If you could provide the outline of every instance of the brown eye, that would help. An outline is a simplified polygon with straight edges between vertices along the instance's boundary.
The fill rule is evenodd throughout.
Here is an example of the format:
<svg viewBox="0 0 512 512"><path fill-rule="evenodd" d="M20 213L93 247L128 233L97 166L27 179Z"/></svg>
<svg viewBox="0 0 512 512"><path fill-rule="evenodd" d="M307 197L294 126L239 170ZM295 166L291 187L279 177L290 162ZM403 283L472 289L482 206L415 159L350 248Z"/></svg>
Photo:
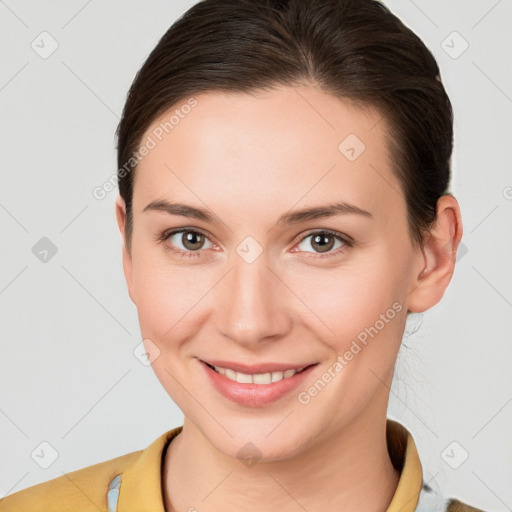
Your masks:
<svg viewBox="0 0 512 512"><path fill-rule="evenodd" d="M193 250L197 250L201 248L204 242L205 238L202 234L195 232L187 231L189 232L184 232L181 236L181 240L183 245L186 249Z"/></svg>
<svg viewBox="0 0 512 512"><path fill-rule="evenodd" d="M299 250L305 252L322 254L323 253L331 253L335 254L339 251L334 251L332 250L342 248L345 246L350 246L349 242L345 240L340 236L327 231L317 231L303 237L298 245ZM313 250L309 250L311 247Z"/></svg>
<svg viewBox="0 0 512 512"><path fill-rule="evenodd" d="M311 245L313 247L320 252L326 252L330 251L333 247L335 242L334 236L329 234L317 234L312 236Z"/></svg>
<svg viewBox="0 0 512 512"><path fill-rule="evenodd" d="M164 236L166 242L175 248L175 250L185 252L196 252L202 249L208 248L213 245L204 234L194 230L180 230L169 233ZM207 245L208 242L210 246Z"/></svg>

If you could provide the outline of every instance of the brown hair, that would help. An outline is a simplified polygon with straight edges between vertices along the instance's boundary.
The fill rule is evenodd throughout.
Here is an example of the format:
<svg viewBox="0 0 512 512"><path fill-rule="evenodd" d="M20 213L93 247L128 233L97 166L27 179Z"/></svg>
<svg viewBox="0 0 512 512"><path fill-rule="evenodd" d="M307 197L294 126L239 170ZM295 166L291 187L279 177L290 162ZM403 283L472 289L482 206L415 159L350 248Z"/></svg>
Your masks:
<svg viewBox="0 0 512 512"><path fill-rule="evenodd" d="M164 34L137 74L130 88L117 131L118 144L117 149L119 190L127 209L126 242L130 251L133 218L132 211L133 184L137 161L136 154L143 136L153 121L179 102L195 94L206 91L251 92L280 85L296 85L311 80L327 93L362 105L376 108L383 116L389 129L387 140L394 165L406 199L411 239L420 245L435 221L437 199L447 193L450 177L450 163L453 141L453 114L451 104L441 81L439 69L434 57L421 40L381 3L375 0L202 0L184 13Z"/></svg>

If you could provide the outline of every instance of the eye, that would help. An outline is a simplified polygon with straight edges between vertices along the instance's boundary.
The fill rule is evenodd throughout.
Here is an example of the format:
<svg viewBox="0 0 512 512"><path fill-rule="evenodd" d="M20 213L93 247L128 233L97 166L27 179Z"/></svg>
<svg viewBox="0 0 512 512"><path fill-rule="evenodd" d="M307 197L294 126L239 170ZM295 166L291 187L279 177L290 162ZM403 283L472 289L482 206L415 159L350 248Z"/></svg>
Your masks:
<svg viewBox="0 0 512 512"><path fill-rule="evenodd" d="M311 232L301 238L299 243L297 246L300 251L316 253L320 257L325 257L334 256L344 252L346 247L351 247L355 244L350 238L339 233L328 230L318 230L320 231ZM298 252L295 248L290 252ZM309 251L308 248L313 248L313 251Z"/></svg>
<svg viewBox="0 0 512 512"><path fill-rule="evenodd" d="M355 243L351 238L340 233L328 230L318 230L301 237L297 246L290 251L293 252L303 252L316 254L308 257L326 257L335 256L344 252L347 247L352 247ZM196 229L181 228L174 230L167 230L158 236L158 241L164 243L167 249L181 257L200 257L200 250L216 247L204 233ZM307 249L313 247L313 252ZM308 243L307 239L311 239Z"/></svg>
<svg viewBox="0 0 512 512"><path fill-rule="evenodd" d="M161 242L165 242L168 249L182 257L191 257L200 256L199 252L200 250L209 248L214 246L214 245L205 234L197 230L187 229L180 228L182 229L163 232L157 239ZM211 244L205 247L205 242Z"/></svg>

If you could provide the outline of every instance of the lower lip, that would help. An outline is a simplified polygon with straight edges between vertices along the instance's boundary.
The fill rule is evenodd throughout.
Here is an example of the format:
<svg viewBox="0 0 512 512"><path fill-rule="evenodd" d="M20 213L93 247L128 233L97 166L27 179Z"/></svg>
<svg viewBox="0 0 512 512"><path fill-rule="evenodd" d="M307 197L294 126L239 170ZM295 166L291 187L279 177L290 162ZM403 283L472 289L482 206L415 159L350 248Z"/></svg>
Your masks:
<svg viewBox="0 0 512 512"><path fill-rule="evenodd" d="M204 362L200 361L201 365L205 370L208 376L216 389L227 398L238 404L254 407L260 407L276 401L300 385L304 380L314 369L317 365L312 365L291 377L283 379L279 381L268 384L239 383L231 380L207 366Z"/></svg>

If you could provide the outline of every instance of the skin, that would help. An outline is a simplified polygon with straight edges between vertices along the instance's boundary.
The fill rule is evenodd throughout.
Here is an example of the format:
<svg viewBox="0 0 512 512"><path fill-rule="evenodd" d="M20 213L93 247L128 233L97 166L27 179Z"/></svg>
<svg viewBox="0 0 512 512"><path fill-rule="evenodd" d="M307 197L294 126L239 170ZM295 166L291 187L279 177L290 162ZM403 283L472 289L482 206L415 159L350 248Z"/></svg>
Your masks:
<svg viewBox="0 0 512 512"><path fill-rule="evenodd" d="M386 414L393 371L408 312L423 312L439 302L453 274L455 252L463 232L458 202L450 195L439 198L437 221L422 247L414 246L408 230L405 200L385 145L387 123L372 108L356 108L308 83L296 88L282 86L252 94L209 92L194 96L199 104L139 163L135 177L131 250L124 241L123 265L130 297L137 307L142 335L149 352L158 347L159 355L152 363L155 373L185 416L182 433L170 444L165 457L163 477L165 507L170 511L239 511L241 502L244 510L318 511L333 510L376 512L387 509L400 479L389 458L386 442ZM197 358L246 362L319 363L301 387L263 408L236 404L219 393L210 383ZM372 326L396 302L403 307L309 403L301 404L296 396L318 380L366 327ZM372 216L345 214L282 226L276 223L280 214L341 200L367 210ZM210 209L219 224L143 209L147 204L160 198ZM158 235L172 228L200 229L207 237L197 250L189 249L181 233L158 243ZM308 234L328 228L355 239L352 247L333 237L328 258ZM337 147L352 132L367 146L355 161L349 161ZM254 237L264 252L250 264L235 251L247 236ZM262 458L249 468L236 455L247 442L255 444ZM120 196L115 207L120 231L124 238L125 206ZM170 246L192 254L185 258L171 251ZM169 115L154 121L147 134Z"/></svg>

